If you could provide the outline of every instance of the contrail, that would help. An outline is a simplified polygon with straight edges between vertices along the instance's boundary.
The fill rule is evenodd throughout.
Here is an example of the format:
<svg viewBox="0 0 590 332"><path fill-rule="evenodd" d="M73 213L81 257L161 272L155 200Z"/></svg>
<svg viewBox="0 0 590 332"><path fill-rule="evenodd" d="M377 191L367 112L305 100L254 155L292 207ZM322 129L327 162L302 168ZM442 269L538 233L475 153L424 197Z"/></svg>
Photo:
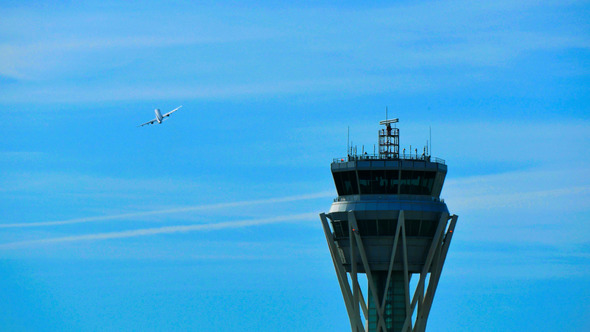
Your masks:
<svg viewBox="0 0 590 332"><path fill-rule="evenodd" d="M24 223L0 224L0 229L5 228L14 228L37 227L72 224L93 222L110 220L134 218L154 215L169 214L194 211L227 208L243 206L249 205L268 204L306 200L329 197L334 196L334 192L329 191L317 193L266 199L243 201L192 206L169 209L155 210L140 212L136 212L102 216L89 217L79 218L57 221L36 222Z"/></svg>
<svg viewBox="0 0 590 332"><path fill-rule="evenodd" d="M169 226L154 228L139 229L124 231L81 235L53 238L16 242L0 244L0 249L11 249L31 245L71 242L114 239L147 236L162 234L182 233L196 231L207 231L238 228L268 224L294 221L312 219L317 217L317 213L307 213L303 214L297 214L266 218L224 222L209 224L183 225Z"/></svg>
<svg viewBox="0 0 590 332"><path fill-rule="evenodd" d="M470 210L517 207L528 206L543 206L550 199L565 198L585 195L590 194L590 186L579 186L581 187L560 188L545 190L521 192L502 193L485 195L480 195L465 197L457 197L453 206L457 209L465 211Z"/></svg>

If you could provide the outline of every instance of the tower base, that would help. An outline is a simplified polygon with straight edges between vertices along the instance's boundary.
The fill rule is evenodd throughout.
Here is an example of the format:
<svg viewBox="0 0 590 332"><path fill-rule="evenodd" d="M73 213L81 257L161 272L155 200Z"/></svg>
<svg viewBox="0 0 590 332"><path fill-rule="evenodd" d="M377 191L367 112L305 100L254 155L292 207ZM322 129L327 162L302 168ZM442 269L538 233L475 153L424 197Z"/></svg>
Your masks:
<svg viewBox="0 0 590 332"><path fill-rule="evenodd" d="M400 210L390 257L389 267L386 271L372 269L359 229L354 211L348 211L348 238L347 249L351 251L345 254L339 246L330 228L328 221L330 214L319 214L341 289L353 332L364 332L368 331L383 332L400 331L409 332L425 331L427 320L458 217L444 212L441 216L427 253L424 264L421 268L417 285L412 297L410 297L410 279L414 273L408 270L408 250L404 212ZM358 266L361 266L368 280L368 301L366 302L358 281ZM402 250L402 262L395 261L397 248ZM393 268L397 266L403 266L402 270ZM345 262L345 257L349 257L349 262Z"/></svg>

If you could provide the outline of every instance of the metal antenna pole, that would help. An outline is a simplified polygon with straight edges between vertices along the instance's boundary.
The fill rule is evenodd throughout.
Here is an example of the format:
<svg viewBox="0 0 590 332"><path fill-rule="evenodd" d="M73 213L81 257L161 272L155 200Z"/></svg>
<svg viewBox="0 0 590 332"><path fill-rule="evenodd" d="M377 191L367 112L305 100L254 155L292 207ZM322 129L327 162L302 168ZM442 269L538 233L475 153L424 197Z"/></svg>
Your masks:
<svg viewBox="0 0 590 332"><path fill-rule="evenodd" d="M348 126L347 141L347 155L351 154L350 153L350 126Z"/></svg>
<svg viewBox="0 0 590 332"><path fill-rule="evenodd" d="M429 140L430 144L429 151L429 155L432 155L431 146L432 145L431 126L429 126Z"/></svg>

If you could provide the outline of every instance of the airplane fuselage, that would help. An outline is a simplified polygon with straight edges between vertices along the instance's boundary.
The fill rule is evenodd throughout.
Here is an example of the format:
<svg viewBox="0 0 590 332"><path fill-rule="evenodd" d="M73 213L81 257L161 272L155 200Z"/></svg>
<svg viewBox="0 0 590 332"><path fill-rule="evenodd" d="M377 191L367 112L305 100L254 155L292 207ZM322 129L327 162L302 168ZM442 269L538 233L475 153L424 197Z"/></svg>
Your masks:
<svg viewBox="0 0 590 332"><path fill-rule="evenodd" d="M155 109L155 113L157 122L160 124L162 123L163 117L159 109Z"/></svg>

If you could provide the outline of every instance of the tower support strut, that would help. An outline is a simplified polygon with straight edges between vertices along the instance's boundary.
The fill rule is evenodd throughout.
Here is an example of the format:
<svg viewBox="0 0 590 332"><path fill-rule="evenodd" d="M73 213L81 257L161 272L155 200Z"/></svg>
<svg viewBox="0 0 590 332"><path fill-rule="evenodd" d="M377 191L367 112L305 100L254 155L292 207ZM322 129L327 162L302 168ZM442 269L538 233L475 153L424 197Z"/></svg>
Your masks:
<svg viewBox="0 0 590 332"><path fill-rule="evenodd" d="M372 270L361 232L358 226L355 211L348 211L348 226L349 244L348 253L343 252L331 231L328 221L332 217L328 214L321 213L320 217L347 311L352 332L389 332L393 331L412 332L425 331L427 320L458 217L444 212L441 216L426 256L425 263L422 267L416 289L410 299L410 280L412 276L409 268L405 213L402 209L397 216L397 223L387 271L383 280L383 274ZM358 282L359 264L366 275L368 285L367 290L368 296L367 303ZM396 261L396 256L401 241L401 262ZM399 295L403 296L403 306L394 305L399 302ZM400 270L394 268L400 264L404 267ZM350 262L346 262L345 256L350 257ZM403 279L403 286L398 285ZM349 263L350 271L346 268ZM404 275L400 281L400 274Z"/></svg>

